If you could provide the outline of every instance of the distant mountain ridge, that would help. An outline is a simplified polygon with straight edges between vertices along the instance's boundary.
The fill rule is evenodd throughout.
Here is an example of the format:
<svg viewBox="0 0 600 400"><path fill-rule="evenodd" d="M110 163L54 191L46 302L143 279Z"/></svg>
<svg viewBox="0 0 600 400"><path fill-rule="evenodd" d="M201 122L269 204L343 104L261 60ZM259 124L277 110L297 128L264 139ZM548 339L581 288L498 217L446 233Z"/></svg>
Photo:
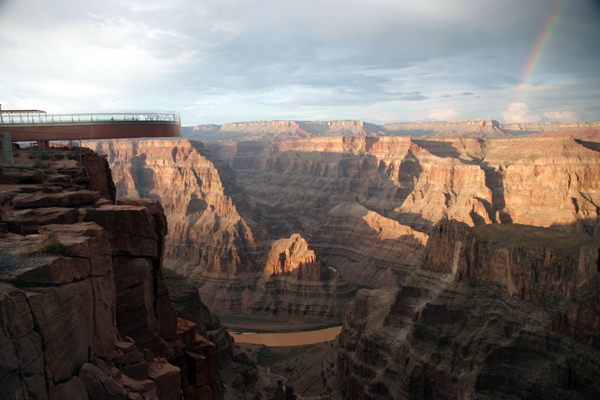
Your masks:
<svg viewBox="0 0 600 400"><path fill-rule="evenodd" d="M534 123L501 124L497 121L492 119L476 119L478 120L450 121L402 122L379 125L356 120L310 121L292 121L288 120L256 121L241 122L218 125L213 124L182 127L182 137L210 142L226 140L251 141L269 141L276 139L303 138L325 136L370 136L374 137L387 136L440 137L509 137L533 134L573 134L577 136L578 132L600 133L600 122Z"/></svg>

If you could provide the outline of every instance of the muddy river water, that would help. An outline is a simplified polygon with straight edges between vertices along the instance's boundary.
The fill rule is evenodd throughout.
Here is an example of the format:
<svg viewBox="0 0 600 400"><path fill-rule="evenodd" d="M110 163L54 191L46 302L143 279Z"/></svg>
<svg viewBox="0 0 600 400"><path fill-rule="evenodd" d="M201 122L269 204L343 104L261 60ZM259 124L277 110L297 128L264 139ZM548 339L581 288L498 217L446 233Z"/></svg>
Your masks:
<svg viewBox="0 0 600 400"><path fill-rule="evenodd" d="M318 330L300 332L278 333L238 333L230 331L229 333L234 339L236 343L262 344L268 346L298 346L319 343L332 340L341 332L342 326Z"/></svg>

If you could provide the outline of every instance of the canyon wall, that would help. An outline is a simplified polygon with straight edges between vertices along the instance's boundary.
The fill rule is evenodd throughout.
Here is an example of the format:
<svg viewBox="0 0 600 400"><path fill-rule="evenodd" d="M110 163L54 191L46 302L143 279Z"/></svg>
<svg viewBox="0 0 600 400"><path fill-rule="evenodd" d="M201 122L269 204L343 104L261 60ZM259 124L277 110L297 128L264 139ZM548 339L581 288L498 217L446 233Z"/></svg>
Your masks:
<svg viewBox="0 0 600 400"><path fill-rule="evenodd" d="M182 127L182 136L192 139L213 142L222 140L249 141L261 141L283 138L304 138L318 136L376 136L383 132L379 126L361 121L349 120L339 120L337 121L254 121L234 123L219 125L201 125L193 127Z"/></svg>
<svg viewBox="0 0 600 400"><path fill-rule="evenodd" d="M285 235L273 234L272 230L251 204L254 200L237 184L235 174L229 165L211 155L201 143L184 140L150 140L143 141L88 143L94 150L106 155L111 167L119 196L142 196L159 200L164 206L170 229L165 241L165 266L188 278L199 287L200 295L211 311L220 315L235 313L266 313L294 317L341 320L344 308L354 293L354 287L342 281L320 262L313 265L311 274L266 274L268 254L273 242L290 235L286 230ZM264 290L265 285L287 293L285 301L269 295ZM275 215L276 225L288 224L283 218ZM294 263L293 268L303 271L306 266ZM318 280L310 279L318 275Z"/></svg>
<svg viewBox="0 0 600 400"><path fill-rule="evenodd" d="M347 311L343 329L338 339L337 375L344 397L349 399L432 398L597 398L600 394L600 385L598 381L600 352L600 331L597 318L600 301L598 294L600 238L530 226L489 224L471 228L462 223L443 221L435 226L430 238L424 263L409 275L398 289L361 290Z"/></svg>
<svg viewBox="0 0 600 400"><path fill-rule="evenodd" d="M600 133L600 122L569 122L523 123L501 124L497 121L492 119L479 119L475 120L449 121L398 122L379 125L353 120L313 121L258 121L244 122L221 125L209 125L187 126L182 127L182 136L192 139L207 142L248 141L270 141L278 139L306 138L324 136L400 136L427 137L506 137L536 134L560 133L564 134L583 135Z"/></svg>
<svg viewBox="0 0 600 400"><path fill-rule="evenodd" d="M220 395L217 351L215 345L196 333L196 324L178 317L171 305L161 268L166 221L161 205L152 200L129 200L119 205L114 204L110 185L103 191L93 190L111 180L107 162L96 155L84 152L83 169L73 176L67 171L50 171L43 182L36 184L19 184L18 180L31 181L25 172L4 172L3 178L14 177L17 183L3 186L0 231L0 338L2 353L0 360L0 398L68 399L106 398L123 399L217 399Z"/></svg>
<svg viewBox="0 0 600 400"><path fill-rule="evenodd" d="M423 260L423 250L433 224L445 218L464 222L471 226L493 223L517 223L548 227L555 226L571 231L598 235L600 194L600 154L569 136L547 138L484 139L480 138L439 138L415 139L408 137L342 137L283 140L274 142L254 157L253 169L243 168L235 169L239 185L244 187L254 200L255 214L268 216L263 219L273 222L266 225L271 234L282 236L300 232L324 262L340 271L343 278L362 285L377 287L395 284L393 277L398 281ZM283 219L287 224L278 224Z"/></svg>
<svg viewBox="0 0 600 400"><path fill-rule="evenodd" d="M596 131L600 130L600 122L556 122L554 123L520 123L502 124L501 126L505 131L515 134L544 133L547 132L573 132L594 130Z"/></svg>
<svg viewBox="0 0 600 400"><path fill-rule="evenodd" d="M408 135L417 137L426 136L445 136L458 137L462 136L473 137L504 137L512 135L505 131L501 125L497 121L489 119L480 119L482 120L458 121L436 121L424 122L402 123L394 123L383 125L383 128L386 133L394 135Z"/></svg>
<svg viewBox="0 0 600 400"><path fill-rule="evenodd" d="M599 230L600 178L600 159L598 150L570 136L532 138L457 138L353 137L348 136L277 140L267 145L263 142L223 142L209 146L225 156L226 160L219 160L200 143L180 140L91 144L106 154L113 168L119 195L152 197L163 202L172 229L166 240L166 265L193 280L211 309L219 314L266 311L265 297L258 299L252 296L263 292L264 270L272 243L299 233L323 265L334 268L344 281L370 287L395 286L425 258L424 248L433 225L443 219L457 220L472 226L494 223L516 223L547 227L554 226L569 231L597 235ZM340 299L346 298L349 289L335 283ZM305 281L300 285L306 290L315 285ZM316 298L329 292L323 287ZM287 305L280 310L289 313Z"/></svg>

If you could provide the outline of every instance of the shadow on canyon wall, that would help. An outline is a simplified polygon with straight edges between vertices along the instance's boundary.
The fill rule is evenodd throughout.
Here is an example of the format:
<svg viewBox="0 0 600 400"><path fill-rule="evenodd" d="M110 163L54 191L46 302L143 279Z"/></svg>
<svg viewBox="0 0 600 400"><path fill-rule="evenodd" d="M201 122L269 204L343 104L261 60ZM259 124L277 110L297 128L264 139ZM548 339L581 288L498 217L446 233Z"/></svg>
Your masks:
<svg viewBox="0 0 600 400"><path fill-rule="evenodd" d="M594 141L588 141L581 139L575 139L576 142L589 149L592 150L599 152L600 152L600 142Z"/></svg>

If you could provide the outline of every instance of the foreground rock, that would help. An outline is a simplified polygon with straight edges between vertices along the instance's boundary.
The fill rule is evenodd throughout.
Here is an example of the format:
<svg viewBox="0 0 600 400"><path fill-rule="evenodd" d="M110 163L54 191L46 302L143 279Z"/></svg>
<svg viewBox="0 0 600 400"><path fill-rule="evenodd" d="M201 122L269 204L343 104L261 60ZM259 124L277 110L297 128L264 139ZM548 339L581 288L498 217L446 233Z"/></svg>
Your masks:
<svg viewBox="0 0 600 400"><path fill-rule="evenodd" d="M600 384L596 378L600 374L598 345L600 337L597 321L599 284L598 267L600 240L582 235L563 233L557 230L515 225L491 225L471 228L459 223L443 222L437 225L427 247L427 256L423 266L407 277L399 289L360 291L355 302L348 309L339 342L337 376L345 398L357 399L422 398L597 398L600 394Z"/></svg>
<svg viewBox="0 0 600 400"><path fill-rule="evenodd" d="M0 397L4 399L30 398L43 399L89 398L140 399L218 399L221 392L218 380L218 353L215 345L196 333L196 324L178 318L171 304L161 269L166 221L161 205L156 202L129 200L125 206L112 203L110 187L103 191L92 190L94 175L89 173L88 188L70 187L61 180L61 187L50 190L51 184L23 190L18 185L5 191L2 218L4 222L0 247L0 320L1 324ZM96 155L87 165L104 165L95 172L108 171L108 163Z"/></svg>

